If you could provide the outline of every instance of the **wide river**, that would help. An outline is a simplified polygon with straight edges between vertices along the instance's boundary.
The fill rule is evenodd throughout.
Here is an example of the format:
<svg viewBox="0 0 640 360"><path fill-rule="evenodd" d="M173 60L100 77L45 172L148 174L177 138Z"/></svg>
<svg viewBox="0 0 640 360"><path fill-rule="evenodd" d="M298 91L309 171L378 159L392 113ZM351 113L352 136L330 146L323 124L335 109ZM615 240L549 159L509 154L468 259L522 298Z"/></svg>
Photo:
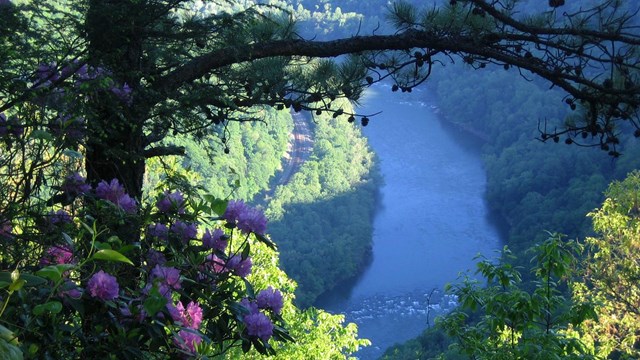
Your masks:
<svg viewBox="0 0 640 360"><path fill-rule="evenodd" d="M493 258L501 242L498 229L492 222L484 197L486 178L479 154L478 144L465 134L458 134L455 129L445 129L438 118L439 111L427 95L426 90L415 90L411 93L392 93L388 86L380 85L367 92L358 113L384 112L372 118L364 132L380 161L381 172L384 178L379 206L374 222L373 257L371 264L357 280L322 298L317 305L335 313L345 313L347 321L358 323L360 337L371 339L373 345L356 353L360 359L377 359L388 346L413 338L433 322L433 318L456 305L455 299L444 294L444 284L456 281L460 273L474 269L474 257L480 253Z"/></svg>

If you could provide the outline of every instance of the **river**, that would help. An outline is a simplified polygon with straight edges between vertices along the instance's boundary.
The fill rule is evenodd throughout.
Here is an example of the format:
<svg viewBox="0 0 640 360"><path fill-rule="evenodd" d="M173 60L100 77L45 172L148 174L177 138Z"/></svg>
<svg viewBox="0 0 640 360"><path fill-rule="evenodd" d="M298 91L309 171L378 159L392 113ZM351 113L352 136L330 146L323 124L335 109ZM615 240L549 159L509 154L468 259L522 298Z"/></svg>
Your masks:
<svg viewBox="0 0 640 360"><path fill-rule="evenodd" d="M363 349L355 355L365 360L378 358L388 346L411 339L421 333L433 320L434 316L447 311L456 305L455 298L444 295L444 284L456 281L460 272L474 268L474 257L480 253L492 258L500 245L500 235L490 216L484 197L486 179L477 144L467 134L456 134L455 129L444 128L438 117L439 110L428 99L426 90L415 90L411 93L392 93L387 85L379 85L368 91L358 113L384 112L372 118L363 131L380 160L380 165L385 184L382 186L379 207L374 221L373 254L372 262L358 279L321 298L317 305L331 312L345 314L347 321L358 323L360 337L371 339L373 345Z"/></svg>

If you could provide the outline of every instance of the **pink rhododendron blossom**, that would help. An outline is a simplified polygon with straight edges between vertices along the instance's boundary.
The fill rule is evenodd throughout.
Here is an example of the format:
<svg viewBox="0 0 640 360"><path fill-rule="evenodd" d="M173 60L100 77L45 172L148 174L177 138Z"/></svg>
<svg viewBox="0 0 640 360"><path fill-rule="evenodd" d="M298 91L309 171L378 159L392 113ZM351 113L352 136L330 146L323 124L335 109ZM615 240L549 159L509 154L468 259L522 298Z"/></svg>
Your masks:
<svg viewBox="0 0 640 360"><path fill-rule="evenodd" d="M178 334L176 338L174 338L174 343L181 349L194 355L196 351L196 346L202 342L202 337L194 332L185 330L181 330Z"/></svg>
<svg viewBox="0 0 640 360"><path fill-rule="evenodd" d="M225 263L225 261L214 254L207 256L205 264L205 267L210 270L211 270L216 273L221 273L229 271Z"/></svg>
<svg viewBox="0 0 640 360"><path fill-rule="evenodd" d="M55 245L55 246L48 247L40 261L41 266L53 265L62 264L69 264L73 263L73 254L70 248L66 245Z"/></svg>
<svg viewBox="0 0 640 360"><path fill-rule="evenodd" d="M198 330L202 321L202 310L198 303L192 301L188 304L186 309L180 301L174 306L167 306L172 318L175 322L179 322L183 327L185 327Z"/></svg>

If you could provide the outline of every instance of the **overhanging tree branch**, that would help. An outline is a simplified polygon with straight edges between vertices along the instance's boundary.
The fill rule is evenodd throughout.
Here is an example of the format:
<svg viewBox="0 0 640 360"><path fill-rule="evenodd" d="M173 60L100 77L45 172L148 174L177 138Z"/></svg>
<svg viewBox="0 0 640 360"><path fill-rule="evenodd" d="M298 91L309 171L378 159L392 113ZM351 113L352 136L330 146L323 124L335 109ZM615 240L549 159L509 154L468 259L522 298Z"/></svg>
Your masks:
<svg viewBox="0 0 640 360"><path fill-rule="evenodd" d="M147 159L154 157L162 156L175 155L181 155L179 156L185 155L186 152L185 147L181 146L171 145L165 146L158 146L147 149L144 152L144 157Z"/></svg>

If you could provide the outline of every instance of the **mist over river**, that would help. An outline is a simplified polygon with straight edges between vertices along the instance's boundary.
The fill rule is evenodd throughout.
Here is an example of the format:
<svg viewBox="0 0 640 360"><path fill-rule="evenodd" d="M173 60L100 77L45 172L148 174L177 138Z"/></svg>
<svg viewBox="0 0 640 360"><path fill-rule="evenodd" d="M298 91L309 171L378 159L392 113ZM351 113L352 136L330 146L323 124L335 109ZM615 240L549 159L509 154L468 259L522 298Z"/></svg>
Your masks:
<svg viewBox="0 0 640 360"><path fill-rule="evenodd" d="M379 115L372 117L369 125L363 131L379 158L384 184L381 189L379 208L374 221L373 260L362 275L351 284L345 284L318 301L317 305L335 313L345 313L347 321L358 323L360 336L371 340L373 344L357 353L359 359L377 359L388 346L416 337L432 322L434 317L456 305L455 299L444 295L443 287L446 283L455 281L460 273L468 269L475 270L473 258L480 253L492 258L500 245L500 235L490 216L484 197L486 178L480 157L477 143L467 135L443 126L438 118L439 109L429 100L425 90L415 90L411 93L391 93L389 86L381 85L369 90L358 112L364 114L384 111Z"/></svg>

